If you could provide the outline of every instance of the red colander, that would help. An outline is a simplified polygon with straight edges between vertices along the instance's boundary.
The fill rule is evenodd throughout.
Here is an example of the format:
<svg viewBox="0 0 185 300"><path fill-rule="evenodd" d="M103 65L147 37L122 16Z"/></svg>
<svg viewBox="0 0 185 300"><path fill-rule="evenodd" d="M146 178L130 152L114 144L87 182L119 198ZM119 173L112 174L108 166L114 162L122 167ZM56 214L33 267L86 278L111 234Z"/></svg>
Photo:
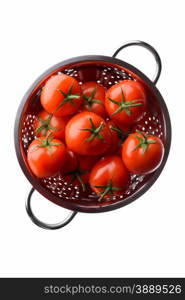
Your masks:
<svg viewBox="0 0 185 300"><path fill-rule="evenodd" d="M28 214L34 223L43 228L50 229L55 229L63 227L71 221L77 212L95 213L108 211L122 207L134 201L146 192L156 180L159 176L164 167L169 153L171 141L171 125L168 111L165 103L159 91L155 86L159 78L161 71L161 61L159 56L155 49L150 45L141 41L132 41L125 44L116 51L112 57L95 55L75 57L59 63L50 68L39 77L32 85L24 96L17 113L15 124L15 145L17 157L24 174L33 186L26 201L26 207ZM28 147L34 138L34 134L33 125L36 114L41 110L40 95L42 88L49 77L60 72L64 73L77 79L80 84L89 81L95 81L102 84L106 89L123 80L137 80L142 83L146 92L149 105L148 112L144 113L143 117L137 124L137 129L141 130L147 133L160 137L164 144L165 152L161 165L155 172L147 175L132 175L130 184L127 190L120 196L114 196L106 201L98 202L98 197L89 187L85 193L80 186L75 186L66 182L60 173L52 177L41 179L36 178L31 172L27 163L26 155ZM115 58L120 51L126 47L134 45L142 46L147 49L154 55L156 62L156 73L153 80L151 80L139 70L133 66L119 59ZM64 220L57 224L48 224L41 221L34 215L31 206L31 197L35 189L46 198L56 204L70 210L68 217Z"/></svg>

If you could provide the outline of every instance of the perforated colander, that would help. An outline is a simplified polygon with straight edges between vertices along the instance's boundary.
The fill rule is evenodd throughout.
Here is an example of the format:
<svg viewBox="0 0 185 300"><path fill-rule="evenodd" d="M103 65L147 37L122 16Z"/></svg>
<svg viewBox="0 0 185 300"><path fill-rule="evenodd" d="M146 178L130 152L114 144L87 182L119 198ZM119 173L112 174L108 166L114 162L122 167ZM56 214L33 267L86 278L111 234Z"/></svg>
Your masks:
<svg viewBox="0 0 185 300"><path fill-rule="evenodd" d="M77 211L86 212L99 212L112 210L123 206L130 203L138 198L150 188L160 174L166 162L170 148L171 138L171 126L168 111L164 101L161 95L155 86L161 71L161 61L159 56L155 49L148 44L140 41L134 41L125 44L116 51L113 57L101 56L83 56L70 59L62 62L52 67L39 77L33 84L25 95L18 110L15 125L15 142L17 157L24 173L31 183L33 187L29 194L26 204L27 211L32 220L38 225L44 228L53 229L60 228L69 223L73 218ZM151 174L142 176L136 175L131 175L131 182L127 190L121 195L112 197L101 202L97 201L99 197L89 188L83 193L81 186L75 186L66 182L64 178L61 174L51 177L43 179L39 179L32 175L26 160L27 150L29 145L35 137L34 132L33 125L36 114L42 109L40 102L40 95L42 88L49 77L62 72L78 80L79 84L89 81L95 81L102 84L105 88L109 88L120 81L127 79L140 81L145 89L149 105L147 111L137 123L136 128L150 134L160 137L164 143L165 153L163 160L159 168ZM42 222L36 218L32 211L30 203L32 194L35 188L40 193L49 200L63 207L71 210L70 214L65 220L58 224L47 224ZM140 71L131 65L121 60L115 58L121 49L133 45L138 45L147 48L154 56L156 60L156 74L152 82Z"/></svg>

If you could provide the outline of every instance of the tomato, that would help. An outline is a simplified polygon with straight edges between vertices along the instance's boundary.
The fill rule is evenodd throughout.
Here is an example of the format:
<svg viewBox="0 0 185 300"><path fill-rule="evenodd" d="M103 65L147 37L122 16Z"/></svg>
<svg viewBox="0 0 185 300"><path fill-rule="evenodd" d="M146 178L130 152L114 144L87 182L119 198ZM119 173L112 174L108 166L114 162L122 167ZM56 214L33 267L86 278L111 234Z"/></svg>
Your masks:
<svg viewBox="0 0 185 300"><path fill-rule="evenodd" d="M108 126L111 133L111 143L107 151L106 152L106 156L107 154L111 154L118 153L116 154L120 155L120 150L123 142L126 138L128 135L128 131L127 132L125 130L128 129L128 125L126 129L126 126L125 126L124 131L118 127L116 123L111 120L110 119L107 123Z"/></svg>
<svg viewBox="0 0 185 300"><path fill-rule="evenodd" d="M65 163L61 171L64 174L72 172L77 169L78 163L77 157L72 151L67 149L66 158Z"/></svg>
<svg viewBox="0 0 185 300"><path fill-rule="evenodd" d="M99 115L104 118L106 117L105 104L104 106L105 98L105 88L101 85L95 82L86 82L81 86L82 90L83 98L83 102L84 106L83 107L83 111L90 111L95 113Z"/></svg>
<svg viewBox="0 0 185 300"><path fill-rule="evenodd" d="M109 120L107 123L109 129L111 134L111 143L107 151L106 150L106 154L111 154L115 153L118 149L119 148L119 144L120 140L118 130L119 132L119 130L115 124L112 120Z"/></svg>
<svg viewBox="0 0 185 300"><path fill-rule="evenodd" d="M44 110L38 114L34 122L34 128L35 134L37 137L46 136L52 133L52 136L55 138L63 140L65 139L65 127L69 119L68 117L57 117L51 114L49 114L45 111Z"/></svg>
<svg viewBox="0 0 185 300"><path fill-rule="evenodd" d="M131 132L131 127L133 126L130 125L121 123L116 120L114 120L114 122L119 129L120 129L124 136Z"/></svg>
<svg viewBox="0 0 185 300"><path fill-rule="evenodd" d="M130 175L128 171L124 165L121 158L119 156L113 155L109 155L111 156L107 156L96 163L91 172L90 176L90 180L89 180L91 188L99 195L100 195L99 201L100 201L104 198L111 198L111 196L115 195L119 195L123 193L126 189L127 188L130 181Z"/></svg>
<svg viewBox="0 0 185 300"><path fill-rule="evenodd" d="M138 120L142 115L146 107L146 96L144 90L142 86L139 82L135 81L128 80L124 80L114 85L108 90L106 95L105 106L108 113L111 118L121 124L132 124Z"/></svg>
<svg viewBox="0 0 185 300"><path fill-rule="evenodd" d="M159 166L163 158L164 154L164 147L162 141L157 137L152 135L148 135L142 132L138 131L136 131L136 132L130 135L125 141L122 146L122 158L125 165L128 169L131 172L135 174L147 174L152 172L156 170Z"/></svg>
<svg viewBox="0 0 185 300"><path fill-rule="evenodd" d="M79 108L82 102L81 90L80 86L77 81L73 78L67 75L63 74L59 74L53 76L49 78L42 90L40 99L42 105L47 112L56 116L65 116L70 115L78 111Z"/></svg>
<svg viewBox="0 0 185 300"><path fill-rule="evenodd" d="M71 183L75 185L79 185L82 186L82 190L85 191L86 189L86 184L89 180L90 172L93 166L96 162L98 158L93 156L79 156L78 154L77 159L77 165L75 169L67 174L66 173L65 180L69 183Z"/></svg>
<svg viewBox="0 0 185 300"><path fill-rule="evenodd" d="M110 144L111 140L111 135L107 125L103 118L92 112L82 112L77 114L71 118L66 127L65 132L65 136L67 147L74 152L81 155L96 155L103 154L108 148Z"/></svg>
<svg viewBox="0 0 185 300"><path fill-rule="evenodd" d="M36 176L40 178L48 177L54 175L61 169L64 164L66 155L66 149L64 145L61 141L57 139L53 139L52 135L47 137L43 137L35 139L30 145L28 149L27 160L30 168L34 174Z"/></svg>

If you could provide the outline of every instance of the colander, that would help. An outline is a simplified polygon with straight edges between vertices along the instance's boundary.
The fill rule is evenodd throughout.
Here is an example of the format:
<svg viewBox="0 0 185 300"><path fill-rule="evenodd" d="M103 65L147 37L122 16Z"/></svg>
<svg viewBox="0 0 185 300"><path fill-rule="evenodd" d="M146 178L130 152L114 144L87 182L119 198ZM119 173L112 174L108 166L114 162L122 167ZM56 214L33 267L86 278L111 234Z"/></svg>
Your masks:
<svg viewBox="0 0 185 300"><path fill-rule="evenodd" d="M112 57L95 55L75 57L61 62L50 68L45 72L34 82L25 95L18 109L15 124L15 145L17 157L24 174L33 186L26 201L26 209L28 214L34 223L39 226L46 229L55 229L60 228L66 225L73 219L77 212L95 213L108 211L122 207L132 202L137 199L147 191L159 176L164 167L169 153L171 141L171 125L168 111L165 103L160 93L155 85L159 78L161 71L161 61L159 56L155 49L150 45L142 41L132 41L126 43L116 51ZM116 196L98 203L98 196L87 187L86 192L83 192L80 186L74 186L66 182L60 173L52 177L41 179L36 178L31 172L27 163L26 155L28 147L34 138L33 122L37 113L41 110L40 95L42 88L49 77L60 72L64 73L77 79L80 84L89 81L95 81L102 84L106 89L122 80L128 79L131 80L137 80L142 83L146 91L149 107L148 111L144 113L142 119L137 123L136 128L150 134L154 134L162 139L165 149L165 155L159 168L154 172L148 175L143 176L135 175L131 175L131 182L127 190L120 196ZM156 73L152 81L139 70L130 64L116 58L117 55L120 51L129 46L141 46L149 50L154 56L156 63ZM66 219L56 224L48 224L38 219L32 211L31 200L34 190L36 190L46 198L56 204L69 210L69 214Z"/></svg>

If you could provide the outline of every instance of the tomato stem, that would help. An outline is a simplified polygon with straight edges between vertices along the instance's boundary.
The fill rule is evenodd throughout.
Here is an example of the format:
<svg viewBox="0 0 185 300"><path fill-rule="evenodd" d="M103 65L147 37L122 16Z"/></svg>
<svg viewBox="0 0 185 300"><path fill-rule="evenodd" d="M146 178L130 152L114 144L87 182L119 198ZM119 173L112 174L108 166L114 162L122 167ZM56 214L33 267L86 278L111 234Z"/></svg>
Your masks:
<svg viewBox="0 0 185 300"><path fill-rule="evenodd" d="M118 105L118 108L112 113L112 117L113 116L119 113L124 110L129 117L132 113L132 110L129 108L136 107L143 105L143 103L139 103L137 102L142 100L140 99L136 99L129 101L125 101L125 97L122 89L121 87L121 96L122 94L121 102L115 100L109 97L108 96L108 100L117 105Z"/></svg>
<svg viewBox="0 0 185 300"><path fill-rule="evenodd" d="M39 116L36 117L41 124L41 126L39 126L36 130L36 134L39 134L43 129L44 133L44 136L46 136L49 129L50 130L56 131L58 129L53 127L50 124L50 122L53 116L51 113L46 120L43 119Z"/></svg>
<svg viewBox="0 0 185 300"><path fill-rule="evenodd" d="M102 121L98 127L95 127L95 126L92 119L90 117L89 119L91 127L92 128L85 128L80 130L84 131L88 131L92 134L86 139L84 140L87 142L91 141L95 138L97 138L101 140L105 141L105 140L101 134L100 135L101 130L105 127L105 125Z"/></svg>
<svg viewBox="0 0 185 300"><path fill-rule="evenodd" d="M107 194L111 194L111 198L112 196L114 191L119 191L123 189L113 186L112 181L111 179L110 179L107 185L101 185L103 186L99 185L101 186L98 185L93 187L102 189L104 190L99 192L101 195L98 200L100 203L101 201Z"/></svg>
<svg viewBox="0 0 185 300"><path fill-rule="evenodd" d="M77 171L76 176L77 180L79 181L82 187L82 190L85 191L86 189L85 183L83 181L81 177L78 173Z"/></svg>
<svg viewBox="0 0 185 300"><path fill-rule="evenodd" d="M127 132L124 133L123 131L116 127L112 126L111 125L111 130L115 131L120 139L123 141L124 141L127 136L128 138L129 133Z"/></svg>
<svg viewBox="0 0 185 300"><path fill-rule="evenodd" d="M77 169L73 171L66 174L66 176L71 176L70 184L71 183L73 183L76 178L78 180L82 187L83 192L86 191L86 185L83 180L81 176L81 175L85 174L89 172L88 170L80 170L80 168L77 168Z"/></svg>
<svg viewBox="0 0 185 300"><path fill-rule="evenodd" d="M157 143L157 141L151 140L147 137L149 136L143 132L141 132L141 131L137 129L136 132L140 134L142 137L137 136L139 135L133 134L137 139L138 139L139 143L132 151L134 151L139 148L141 147L142 148L142 152L143 154L147 151L149 144L153 144Z"/></svg>
<svg viewBox="0 0 185 300"><path fill-rule="evenodd" d="M64 99L62 101L57 107L54 111L55 112L59 109L65 104L69 102L70 103L73 105L77 105L76 104L73 100L74 99L79 99L80 97L80 95L76 94L72 94L72 90L74 82L70 85L70 86L67 93L66 93L60 89L57 90L63 95Z"/></svg>
<svg viewBox="0 0 185 300"><path fill-rule="evenodd" d="M37 145L37 147L44 147L42 148L47 147L49 151L50 149L51 151L52 146L58 146L62 144L56 142L52 142L52 141L54 137L53 138L52 133L50 133L45 139L37 138L36 139L40 141L41 144Z"/></svg>
<svg viewBox="0 0 185 300"><path fill-rule="evenodd" d="M103 103L99 100L94 98L97 90L97 88L94 88L89 97L84 94L83 96L84 100L84 105L87 105L90 109L93 103L97 103L103 105Z"/></svg>

